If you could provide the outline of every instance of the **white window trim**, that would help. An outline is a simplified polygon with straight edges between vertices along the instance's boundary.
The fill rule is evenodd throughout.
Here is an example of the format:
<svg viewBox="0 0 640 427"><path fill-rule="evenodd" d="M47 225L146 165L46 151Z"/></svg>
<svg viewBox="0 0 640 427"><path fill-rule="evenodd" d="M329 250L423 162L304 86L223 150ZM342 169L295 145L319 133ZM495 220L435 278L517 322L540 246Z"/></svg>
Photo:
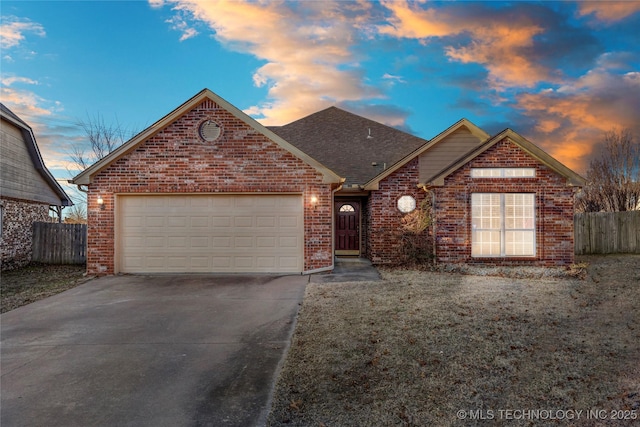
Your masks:
<svg viewBox="0 0 640 427"><path fill-rule="evenodd" d="M471 178L504 178L508 179L519 178L536 178L536 168L471 168Z"/></svg>
<svg viewBox="0 0 640 427"><path fill-rule="evenodd" d="M535 258L537 253L537 245L536 232L537 228L536 217L537 208L535 195L533 199L533 223L532 228L512 229L506 229L505 218L506 218L505 199L505 194L533 194L531 193L472 193L471 198L475 194L485 194L500 195L500 229L477 229L473 228L473 203L471 207L472 213L472 228L471 232L472 256L474 258ZM533 231L533 253L530 255L518 255L506 254L506 231ZM476 231L500 231L500 254L478 254L474 255L473 252L474 235Z"/></svg>

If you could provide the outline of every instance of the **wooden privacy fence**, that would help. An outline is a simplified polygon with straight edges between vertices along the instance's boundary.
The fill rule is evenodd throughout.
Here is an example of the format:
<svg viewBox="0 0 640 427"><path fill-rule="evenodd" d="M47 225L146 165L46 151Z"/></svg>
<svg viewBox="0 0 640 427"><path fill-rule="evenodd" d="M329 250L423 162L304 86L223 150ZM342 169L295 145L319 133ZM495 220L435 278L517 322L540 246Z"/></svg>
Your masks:
<svg viewBox="0 0 640 427"><path fill-rule="evenodd" d="M37 222L33 224L33 242L32 261L37 262L51 264L82 264L86 263L87 241L87 224L73 224L55 223Z"/></svg>
<svg viewBox="0 0 640 427"><path fill-rule="evenodd" d="M579 255L586 254L635 253L640 253L640 211L629 211L627 212L614 212L580 213L574 215L574 231L575 253Z"/></svg>

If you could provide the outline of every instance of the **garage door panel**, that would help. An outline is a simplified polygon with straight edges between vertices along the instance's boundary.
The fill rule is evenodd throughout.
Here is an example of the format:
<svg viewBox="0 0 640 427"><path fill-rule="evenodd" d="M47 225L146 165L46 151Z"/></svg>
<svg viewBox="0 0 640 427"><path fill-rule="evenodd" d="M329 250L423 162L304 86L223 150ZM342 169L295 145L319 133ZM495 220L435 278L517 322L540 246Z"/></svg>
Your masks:
<svg viewBox="0 0 640 427"><path fill-rule="evenodd" d="M190 218L191 222L191 229L208 228L210 227L209 221L209 217L203 216L201 217L192 217Z"/></svg>
<svg viewBox="0 0 640 427"><path fill-rule="evenodd" d="M216 228L219 227L230 227L232 223L232 221L231 217L227 216L214 216L212 219L212 227Z"/></svg>
<svg viewBox="0 0 640 427"><path fill-rule="evenodd" d="M252 257L240 256L238 256L233 258L233 266L237 269L241 270L245 270L250 269L254 267L254 261Z"/></svg>
<svg viewBox="0 0 640 427"><path fill-rule="evenodd" d="M256 217L256 226L260 228L272 228L276 227L276 217L274 216L258 216L260 217Z"/></svg>
<svg viewBox="0 0 640 427"><path fill-rule="evenodd" d="M295 257L280 257L279 260L279 266L284 269L290 268L294 268L299 260Z"/></svg>
<svg viewBox="0 0 640 427"><path fill-rule="evenodd" d="M208 237L191 237L190 242L190 247L193 248L209 248L210 242L210 238Z"/></svg>
<svg viewBox="0 0 640 427"><path fill-rule="evenodd" d="M252 248L254 245L254 238L249 236L236 236L233 240L235 249L236 248Z"/></svg>
<svg viewBox="0 0 640 427"><path fill-rule="evenodd" d="M291 195L147 195L143 196L118 196L118 241L117 254L119 271L133 273L176 272L301 272L303 268L303 205L301 196Z"/></svg>
<svg viewBox="0 0 640 427"><path fill-rule="evenodd" d="M290 228L294 228L296 229L300 227L301 220L299 217L293 216L280 216L279 219L279 226L281 227Z"/></svg>
<svg viewBox="0 0 640 427"><path fill-rule="evenodd" d="M221 271L232 269L233 267L232 261L230 257L222 256L213 256L212 258L211 256L213 272L214 271L223 270Z"/></svg>
<svg viewBox="0 0 640 427"><path fill-rule="evenodd" d="M232 238L228 236L214 236L212 240L212 247L215 248L231 248L232 246Z"/></svg>
<svg viewBox="0 0 640 427"><path fill-rule="evenodd" d="M247 216L237 216L233 218L233 223L235 227L253 227L253 217Z"/></svg>
<svg viewBox="0 0 640 427"><path fill-rule="evenodd" d="M272 249L277 248L276 241L276 237L274 236L269 236L267 237L258 237L256 240L256 246L260 248L267 248Z"/></svg>
<svg viewBox="0 0 640 427"><path fill-rule="evenodd" d="M195 256L190 258L190 264L193 270L198 270L202 268L209 268L209 258L207 257L199 257Z"/></svg>

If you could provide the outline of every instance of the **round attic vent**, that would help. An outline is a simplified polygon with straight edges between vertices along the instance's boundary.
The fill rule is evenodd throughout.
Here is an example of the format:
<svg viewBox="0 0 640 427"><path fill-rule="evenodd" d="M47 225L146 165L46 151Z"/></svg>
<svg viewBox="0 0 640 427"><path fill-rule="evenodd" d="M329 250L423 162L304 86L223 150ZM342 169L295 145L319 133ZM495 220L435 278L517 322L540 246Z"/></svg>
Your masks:
<svg viewBox="0 0 640 427"><path fill-rule="evenodd" d="M202 139L208 142L212 142L219 138L221 134L221 127L215 122L211 120L207 120L202 123L199 128L199 134Z"/></svg>

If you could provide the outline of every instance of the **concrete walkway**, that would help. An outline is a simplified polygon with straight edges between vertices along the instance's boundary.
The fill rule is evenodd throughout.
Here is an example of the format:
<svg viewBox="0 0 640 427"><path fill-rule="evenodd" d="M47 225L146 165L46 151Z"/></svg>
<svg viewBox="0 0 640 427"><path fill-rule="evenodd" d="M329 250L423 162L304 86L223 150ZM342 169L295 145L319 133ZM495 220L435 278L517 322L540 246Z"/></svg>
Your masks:
<svg viewBox="0 0 640 427"><path fill-rule="evenodd" d="M339 282L362 281L376 281L381 280L380 274L368 259L355 257L337 257L335 260L335 268L332 273L311 275L310 280L311 283L326 283Z"/></svg>
<svg viewBox="0 0 640 427"><path fill-rule="evenodd" d="M296 316L308 280L308 276L121 276L100 278L60 294L0 315L1 333L0 426L262 426L266 420L277 369L288 347Z"/></svg>

